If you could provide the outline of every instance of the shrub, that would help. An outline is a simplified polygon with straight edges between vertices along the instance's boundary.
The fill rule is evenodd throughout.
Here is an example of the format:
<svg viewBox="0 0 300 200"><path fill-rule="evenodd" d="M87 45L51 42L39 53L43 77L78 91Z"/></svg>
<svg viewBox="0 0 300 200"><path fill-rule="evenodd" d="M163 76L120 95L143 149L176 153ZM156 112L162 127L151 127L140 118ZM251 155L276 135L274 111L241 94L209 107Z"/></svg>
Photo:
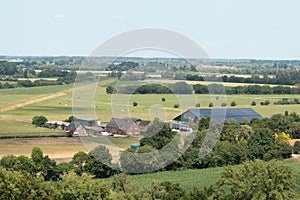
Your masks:
<svg viewBox="0 0 300 200"><path fill-rule="evenodd" d="M179 108L179 104L174 104L174 108Z"/></svg>
<svg viewBox="0 0 300 200"><path fill-rule="evenodd" d="M265 105L269 105L270 103L269 99L268 101L267 99L265 102Z"/></svg>
<svg viewBox="0 0 300 200"><path fill-rule="evenodd" d="M232 101L231 104L232 107L237 105L235 101Z"/></svg>
<svg viewBox="0 0 300 200"><path fill-rule="evenodd" d="M196 103L195 106L196 107L200 107L200 103Z"/></svg>
<svg viewBox="0 0 300 200"><path fill-rule="evenodd" d="M252 101L251 106L256 106L256 102L254 101Z"/></svg>
<svg viewBox="0 0 300 200"><path fill-rule="evenodd" d="M133 102L133 106L135 107L139 105L138 104L137 102Z"/></svg>
<svg viewBox="0 0 300 200"><path fill-rule="evenodd" d="M167 101L166 100L163 96L162 101L163 102Z"/></svg>
<svg viewBox="0 0 300 200"><path fill-rule="evenodd" d="M227 103L226 102L222 102L221 106L223 107L227 106Z"/></svg>
<svg viewBox="0 0 300 200"><path fill-rule="evenodd" d="M294 145L294 152L295 154L299 154L300 150L300 142L298 141L296 141Z"/></svg>
<svg viewBox="0 0 300 200"><path fill-rule="evenodd" d="M46 117L42 116L34 116L32 120L32 124L40 127L44 126L47 121L48 121Z"/></svg>
<svg viewBox="0 0 300 200"><path fill-rule="evenodd" d="M211 107L213 107L214 106L212 102L210 102L208 106Z"/></svg>

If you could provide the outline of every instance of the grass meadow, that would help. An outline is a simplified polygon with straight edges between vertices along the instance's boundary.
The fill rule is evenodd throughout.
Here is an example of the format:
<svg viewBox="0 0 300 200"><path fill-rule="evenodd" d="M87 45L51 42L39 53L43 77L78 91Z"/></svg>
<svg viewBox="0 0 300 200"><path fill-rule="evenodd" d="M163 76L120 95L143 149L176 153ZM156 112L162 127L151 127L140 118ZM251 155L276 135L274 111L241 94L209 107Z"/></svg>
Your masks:
<svg viewBox="0 0 300 200"><path fill-rule="evenodd" d="M220 176L220 174L223 168L208 168L206 169L197 169L177 171L167 171L137 175L128 176L129 181L138 187L142 188L146 188L150 186L154 181L162 182L163 181L170 181L174 183L178 183L184 188L188 190L193 190L194 187L202 188L207 187L211 185L216 182L216 181ZM287 165L292 168L295 175L297 184L300 185L300 167L299 169L300 160L290 159L289 160L279 161L283 165ZM300 187L297 187L296 190L300 196ZM235 166L233 167L237 168L240 166Z"/></svg>

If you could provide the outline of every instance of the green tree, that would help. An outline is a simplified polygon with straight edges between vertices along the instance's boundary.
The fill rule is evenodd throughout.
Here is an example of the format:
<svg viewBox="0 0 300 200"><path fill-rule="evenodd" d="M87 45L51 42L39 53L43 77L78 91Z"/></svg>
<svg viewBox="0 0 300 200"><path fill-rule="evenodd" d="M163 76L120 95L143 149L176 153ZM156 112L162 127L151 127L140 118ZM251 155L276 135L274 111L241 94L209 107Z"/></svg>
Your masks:
<svg viewBox="0 0 300 200"><path fill-rule="evenodd" d="M106 89L106 93L108 94L112 94L114 90L113 86L109 85Z"/></svg>
<svg viewBox="0 0 300 200"><path fill-rule="evenodd" d="M47 121L48 121L46 117L42 116L34 116L32 120L32 124L40 127L44 126Z"/></svg>
<svg viewBox="0 0 300 200"><path fill-rule="evenodd" d="M42 162L43 158L43 151L38 147L33 147L32 151L31 152L31 157L34 163L37 164Z"/></svg>
<svg viewBox="0 0 300 200"><path fill-rule="evenodd" d="M274 149L275 143L275 139L273 135L271 130L267 128L258 128L260 129L255 129L253 135L252 133L249 139L248 138L249 158L252 159L258 159L269 160L273 158Z"/></svg>
<svg viewBox="0 0 300 200"><path fill-rule="evenodd" d="M112 165L111 160L112 162L112 157L109 152L109 151L105 146L99 145L89 153L89 158L84 166L85 171L93 175L97 178L106 178L115 174L116 172L116 170L112 169Z"/></svg>
<svg viewBox="0 0 300 200"><path fill-rule="evenodd" d="M51 199L44 191L41 186L40 182L33 177L25 173L18 172L14 171L8 171L0 167L0 199L29 199L33 200L46 199Z"/></svg>
<svg viewBox="0 0 300 200"><path fill-rule="evenodd" d="M232 101L231 104L232 108L233 107L237 105L235 101Z"/></svg>
<svg viewBox="0 0 300 200"><path fill-rule="evenodd" d="M226 188L226 194L222 199L250 200L254 199L269 200L294 200L299 199L294 189L295 189L296 185L294 176L291 168L287 166L280 166L277 162L273 161L266 163L262 161L257 160L253 161L247 162L238 168L229 167L224 170L217 184L222 188Z"/></svg>
<svg viewBox="0 0 300 200"><path fill-rule="evenodd" d="M90 160L90 156L86 153L82 151L80 151L75 154L74 155L72 159L71 163L73 166L73 168L75 172L77 175L81 175L84 171L84 167L86 163Z"/></svg>
<svg viewBox="0 0 300 200"><path fill-rule="evenodd" d="M300 142L298 141L296 141L293 147L294 148L294 152L295 154L299 154L300 152Z"/></svg>
<svg viewBox="0 0 300 200"><path fill-rule="evenodd" d="M60 179L61 180L48 182L44 183L45 190L49 196L53 199L63 200L66 199L79 199L92 200L96 199L103 200L109 199L110 192L110 188L109 184L105 183L102 181L95 179L90 175L84 173L80 176L77 176L74 172L70 172L62 175Z"/></svg>
<svg viewBox="0 0 300 200"><path fill-rule="evenodd" d="M134 107L138 106L138 103L134 101L133 104Z"/></svg>

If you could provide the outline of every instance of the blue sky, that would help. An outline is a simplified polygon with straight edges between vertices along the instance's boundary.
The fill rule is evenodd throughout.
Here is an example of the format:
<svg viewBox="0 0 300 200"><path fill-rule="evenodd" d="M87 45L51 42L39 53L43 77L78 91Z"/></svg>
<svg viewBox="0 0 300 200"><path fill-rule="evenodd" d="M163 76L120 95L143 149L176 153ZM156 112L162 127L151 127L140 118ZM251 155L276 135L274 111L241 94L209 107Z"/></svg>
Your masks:
<svg viewBox="0 0 300 200"><path fill-rule="evenodd" d="M285 1L279 0L209 0L205 1L189 0L182 1L174 0L114 0L110 1L98 0L77 1L57 0L46 1L34 0L9 0L1 2L0 13L0 55L88 55L100 44L113 36L123 32L146 27L164 28L176 31L187 36L198 43L212 58L247 58L270 59L300 59L300 0L289 0Z"/></svg>

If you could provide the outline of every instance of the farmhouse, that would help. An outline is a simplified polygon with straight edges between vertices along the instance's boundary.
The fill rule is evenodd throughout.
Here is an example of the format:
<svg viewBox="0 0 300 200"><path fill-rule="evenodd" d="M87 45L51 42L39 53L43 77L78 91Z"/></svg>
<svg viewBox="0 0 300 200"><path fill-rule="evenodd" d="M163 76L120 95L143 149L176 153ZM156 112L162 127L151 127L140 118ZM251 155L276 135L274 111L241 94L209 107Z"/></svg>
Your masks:
<svg viewBox="0 0 300 200"><path fill-rule="evenodd" d="M208 109L190 109L178 116L173 119L174 121L181 122L189 123L191 124L197 122L200 118L207 117L211 117L211 118L215 123L220 124L226 119L235 119L240 123L244 123L242 122L246 119L249 121L255 118L262 119L263 117L251 108L212 108Z"/></svg>
<svg viewBox="0 0 300 200"><path fill-rule="evenodd" d="M104 126L91 126L85 125L81 122L72 122L65 128L66 132L69 132L76 136L76 135L79 136L97 135L99 135L106 130Z"/></svg>
<svg viewBox="0 0 300 200"><path fill-rule="evenodd" d="M149 125L150 125L151 121L147 121L135 118L112 118L108 124L106 126L106 130L108 133L124 135L135 136L139 136L141 131L142 131L146 130Z"/></svg>

